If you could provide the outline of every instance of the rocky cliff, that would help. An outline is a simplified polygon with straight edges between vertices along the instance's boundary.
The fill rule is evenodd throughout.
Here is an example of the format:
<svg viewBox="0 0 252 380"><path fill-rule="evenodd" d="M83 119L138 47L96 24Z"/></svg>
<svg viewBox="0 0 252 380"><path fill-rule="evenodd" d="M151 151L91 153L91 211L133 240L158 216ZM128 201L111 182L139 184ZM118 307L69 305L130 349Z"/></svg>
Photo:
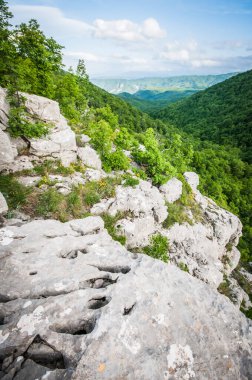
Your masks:
<svg viewBox="0 0 252 380"><path fill-rule="evenodd" d="M129 379L165 379L222 379L231 380L252 378L252 323L239 310L241 304L246 308L252 307L248 297L231 274L239 262L240 254L236 247L243 228L238 218L201 194L198 189L199 179L196 173L186 172L182 179L172 178L164 185L158 188L146 180L138 180L130 169L126 174L136 181L130 185L125 181L124 173L105 173L98 155L92 147L92 141L87 135L78 136L82 146L77 147L74 134L61 114L57 103L41 97L26 94L26 111L52 126L48 135L40 139L12 139L8 132L8 120L9 106L3 88L0 94L0 172L13 174L20 184L41 193L52 188L63 197L69 195L73 186L86 187L91 183L103 187L105 179L118 180L113 193L102 192L103 197L90 205L89 216L64 222L51 219L44 220L35 216L14 211L8 214L8 201L0 192L0 212L2 216L2 227L0 231L0 306L0 378L21 380L50 379ZM79 171L77 166L68 176L48 172L47 182L32 169L46 160L60 161L66 166L77 161L85 170ZM169 242L166 253L168 264L142 253L151 243L153 236L161 236ZM170 222L173 209L185 196L185 189L190 200L183 207L183 220ZM104 224L105 216L114 220L114 235L124 238L125 246L112 239ZM224 280L230 281L234 304L216 290ZM249 273L244 273L251 285Z"/></svg>

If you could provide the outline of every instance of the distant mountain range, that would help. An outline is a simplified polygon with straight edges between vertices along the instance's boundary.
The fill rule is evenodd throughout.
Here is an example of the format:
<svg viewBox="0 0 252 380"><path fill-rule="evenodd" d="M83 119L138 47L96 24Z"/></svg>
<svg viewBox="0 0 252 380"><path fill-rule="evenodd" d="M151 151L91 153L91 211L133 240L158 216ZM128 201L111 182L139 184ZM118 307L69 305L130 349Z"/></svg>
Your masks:
<svg viewBox="0 0 252 380"><path fill-rule="evenodd" d="M180 76L148 78L132 79L91 79L92 83L105 90L113 94L119 94L125 92L130 94L134 94L142 90L149 90L158 92L173 91L183 91L187 90L192 91L196 91L203 90L213 85L221 82L237 74L235 73L226 73L228 74L212 75L196 75Z"/></svg>

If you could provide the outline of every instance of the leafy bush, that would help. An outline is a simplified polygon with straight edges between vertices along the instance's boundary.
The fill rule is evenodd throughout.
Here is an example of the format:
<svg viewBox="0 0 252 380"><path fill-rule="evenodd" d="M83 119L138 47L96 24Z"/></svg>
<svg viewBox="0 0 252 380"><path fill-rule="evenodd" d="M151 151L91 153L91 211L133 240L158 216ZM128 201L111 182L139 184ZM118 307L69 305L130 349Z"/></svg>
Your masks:
<svg viewBox="0 0 252 380"><path fill-rule="evenodd" d="M51 126L39 120L33 120L31 115L26 112L25 103L26 98L17 93L13 94L10 91L8 96L10 104L9 118L8 125L8 129L12 137L16 137L23 136L29 138L39 138L48 134L50 127Z"/></svg>
<svg viewBox="0 0 252 380"><path fill-rule="evenodd" d="M148 255L156 259L159 259L165 262L168 262L169 256L168 258L168 253L169 245L168 238L160 234L156 234L151 237L151 243L150 245L143 248L143 252Z"/></svg>
<svg viewBox="0 0 252 380"><path fill-rule="evenodd" d="M117 170L125 170L129 169L129 160L120 149L115 151L110 153L108 153L102 157L103 162L103 166L106 171Z"/></svg>
<svg viewBox="0 0 252 380"><path fill-rule="evenodd" d="M150 178L152 178L154 184L161 184L165 182L169 177L174 176L176 172L174 167L167 161L165 157L160 150L159 143L154 134L154 130L150 128L144 134L143 138L145 149L140 148L133 150L132 154L137 163L145 167L146 172Z"/></svg>
<svg viewBox="0 0 252 380"><path fill-rule="evenodd" d="M131 177L130 175L126 175L125 177L124 175L124 179L123 186L125 187L129 186L134 187L139 184L139 180L136 178Z"/></svg>

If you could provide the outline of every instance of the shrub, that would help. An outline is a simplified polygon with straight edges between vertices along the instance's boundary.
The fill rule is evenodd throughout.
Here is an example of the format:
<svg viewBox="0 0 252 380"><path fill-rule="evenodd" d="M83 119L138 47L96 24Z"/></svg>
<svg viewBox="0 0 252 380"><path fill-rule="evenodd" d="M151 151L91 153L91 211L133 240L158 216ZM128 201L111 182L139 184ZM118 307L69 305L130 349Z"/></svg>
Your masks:
<svg viewBox="0 0 252 380"><path fill-rule="evenodd" d="M108 214L105 213L100 216L103 218L105 227L110 235L114 240L118 241L123 245L125 245L126 241L126 240L125 236L119 235L115 227L115 225L117 222L119 220L123 218L123 214L119 213L114 217Z"/></svg>
<svg viewBox="0 0 252 380"><path fill-rule="evenodd" d="M125 154L120 150L116 150L116 151L104 154L101 158L102 158L103 166L104 170L106 170L108 172L112 170L125 170L129 169L130 163L129 158L125 156Z"/></svg>
<svg viewBox="0 0 252 380"><path fill-rule="evenodd" d="M182 224L187 222L192 225L196 222L202 221L203 217L202 211L198 203L195 201L194 196L190 187L181 174L177 176L183 183L182 194L179 200L173 203L167 203L168 216L163 223L163 228L168 228L177 222L177 223ZM190 211L192 218L188 215Z"/></svg>
<svg viewBox="0 0 252 380"><path fill-rule="evenodd" d="M53 188L49 188L49 189L40 194L37 207L37 210L36 210L38 214L44 217L46 217L50 216L50 214L62 211L63 210L60 208L60 204L64 201L64 196L57 191L57 190Z"/></svg>
<svg viewBox="0 0 252 380"><path fill-rule="evenodd" d="M7 202L10 211L11 210L17 209L20 207L24 204L25 204L27 197L30 193L31 189L26 187L18 182L12 175L0 175L0 190L5 198Z"/></svg>
<svg viewBox="0 0 252 380"><path fill-rule="evenodd" d="M152 179L154 184L156 185L164 183L168 178L173 176L176 172L175 168L170 164L167 160L165 156L160 149L160 144L156 137L153 129L149 127L143 136L143 138L145 149L140 149L140 148L133 150L132 154L137 163L145 167L147 173Z"/></svg>
<svg viewBox="0 0 252 380"><path fill-rule="evenodd" d="M126 175L125 177L124 175L124 179L123 186L125 187L129 186L134 187L139 184L139 180L136 178L131 177L130 175Z"/></svg>
<svg viewBox="0 0 252 380"><path fill-rule="evenodd" d="M12 137L16 137L23 136L29 138L39 138L48 134L49 130L51 126L40 120L33 119L31 115L26 112L25 103L25 98L19 94L9 94L10 108L9 114L8 129Z"/></svg>
<svg viewBox="0 0 252 380"><path fill-rule="evenodd" d="M168 256L169 245L168 238L160 234L156 234L151 237L150 245L143 248L143 252L148 255L156 259L163 260L161 261L168 262L169 257Z"/></svg>
<svg viewBox="0 0 252 380"><path fill-rule="evenodd" d="M100 196L96 193L88 193L86 194L85 194L83 198L86 205L91 206L92 206L100 201Z"/></svg>
<svg viewBox="0 0 252 380"><path fill-rule="evenodd" d="M167 204L168 216L163 223L163 227L165 228L169 228L170 227L177 222L177 223L182 224L187 222L188 223L192 225L192 221L186 212L186 209L184 205L183 205L178 201L177 201L172 204Z"/></svg>

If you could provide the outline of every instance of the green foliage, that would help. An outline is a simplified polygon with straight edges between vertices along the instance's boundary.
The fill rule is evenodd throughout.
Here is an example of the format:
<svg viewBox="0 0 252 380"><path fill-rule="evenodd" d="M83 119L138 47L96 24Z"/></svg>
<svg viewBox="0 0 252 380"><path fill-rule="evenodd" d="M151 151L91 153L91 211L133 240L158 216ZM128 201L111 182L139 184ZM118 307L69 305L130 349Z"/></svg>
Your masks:
<svg viewBox="0 0 252 380"><path fill-rule="evenodd" d="M125 92L118 94L119 97L124 100L128 103L142 111L150 114L163 108L169 104L190 96L197 92L199 90L170 90L166 91L146 90L141 90L133 94Z"/></svg>
<svg viewBox="0 0 252 380"><path fill-rule="evenodd" d="M168 216L163 223L163 228L168 228L172 226L173 224L177 223L182 224L188 222L191 226L193 223L188 214L187 211L186 207L178 201L175 202L171 204L167 204Z"/></svg>
<svg viewBox="0 0 252 380"><path fill-rule="evenodd" d="M143 169L135 168L137 167L132 167L131 169L135 175L143 180L147 180L148 177L146 173Z"/></svg>
<svg viewBox="0 0 252 380"><path fill-rule="evenodd" d="M128 150L130 150L137 145L137 141L129 131L124 127L122 127L116 135L114 142L117 147L121 149Z"/></svg>
<svg viewBox="0 0 252 380"><path fill-rule="evenodd" d="M127 175L124 176L124 180L123 185L125 187L129 186L134 187L139 184L139 180L136 178L131 177L128 173Z"/></svg>
<svg viewBox="0 0 252 380"><path fill-rule="evenodd" d="M124 216L120 213L119 213L114 217L108 214L104 213L101 216L104 221L104 223L105 227L110 235L114 240L118 241L123 245L125 245L126 241L126 240L125 236L120 235L116 229L115 226L118 220L122 219L123 217Z"/></svg>
<svg viewBox="0 0 252 380"><path fill-rule="evenodd" d="M30 188L28 188L24 186L17 181L13 175L2 175L1 173L0 178L0 191L3 195L5 198L9 208L9 210L14 210L19 208L23 205L25 204L27 198L31 191Z"/></svg>
<svg viewBox="0 0 252 380"><path fill-rule="evenodd" d="M130 163L128 157L127 158L121 150L116 150L116 151L108 153L107 154L103 156L103 159L104 169L109 172L109 171L114 170L125 170L129 169Z"/></svg>
<svg viewBox="0 0 252 380"><path fill-rule="evenodd" d="M88 193L84 195L84 201L88 206L92 206L100 201L100 198L98 194L96 193Z"/></svg>
<svg viewBox="0 0 252 380"><path fill-rule="evenodd" d="M50 214L60 211L60 205L61 203L64 198L64 196L57 191L57 190L53 188L49 188L49 189L45 191L40 194L36 211L40 216L46 217L50 216Z"/></svg>
<svg viewBox="0 0 252 380"><path fill-rule="evenodd" d="M138 148L133 151L133 156L137 163L141 165L146 168L146 172L152 179L154 184L161 184L165 182L168 178L173 176L176 172L175 168L166 160L160 149L160 144L156 137L153 129L148 129L143 136L143 140L145 149Z"/></svg>
<svg viewBox="0 0 252 380"><path fill-rule="evenodd" d="M180 269L184 271L189 273L189 270L187 264L183 263L184 262L179 262L179 265L178 265Z"/></svg>
<svg viewBox="0 0 252 380"><path fill-rule="evenodd" d="M50 126L42 121L38 120L31 121L31 118L26 111L25 106L25 98L21 96L18 93L12 96L9 96L10 105L11 107L9 113L9 118L8 125L11 136L16 137L20 136L30 138L39 138L46 135L49 132Z"/></svg>
<svg viewBox="0 0 252 380"><path fill-rule="evenodd" d="M178 200L173 203L166 203L168 213L168 217L166 219L163 223L163 227L166 228L172 227L171 226L176 223L182 224L184 223L188 223L192 225L197 222L201 222L203 218L202 211L198 203L195 201L194 196L190 187L182 175L178 175L178 178L183 182L182 194L179 200Z"/></svg>
<svg viewBox="0 0 252 380"><path fill-rule="evenodd" d="M160 234L156 234L151 237L151 240L150 245L143 248L144 253L156 259L163 260L161 261L168 262L169 257L168 256L169 245L168 238Z"/></svg>
<svg viewBox="0 0 252 380"><path fill-rule="evenodd" d="M155 113L155 117L173 122L178 128L204 140L210 140L216 143L240 147L242 158L252 164L252 115L251 111L252 107L252 70L251 70L233 77L204 91L198 93L188 98L167 107Z"/></svg>

